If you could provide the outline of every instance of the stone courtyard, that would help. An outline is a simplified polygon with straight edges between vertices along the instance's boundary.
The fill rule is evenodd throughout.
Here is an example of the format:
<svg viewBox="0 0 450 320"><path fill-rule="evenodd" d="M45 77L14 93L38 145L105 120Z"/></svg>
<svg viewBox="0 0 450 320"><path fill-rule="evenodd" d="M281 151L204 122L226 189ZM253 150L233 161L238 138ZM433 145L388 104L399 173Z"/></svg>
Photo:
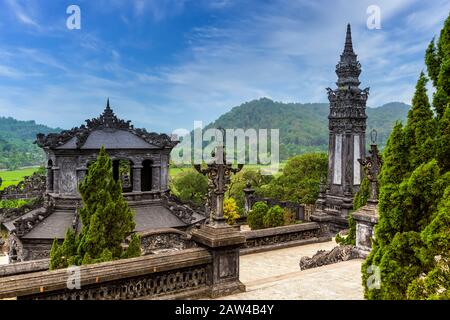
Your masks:
<svg viewBox="0 0 450 320"><path fill-rule="evenodd" d="M258 300L262 299L277 300L363 300L363 289L361 283L361 275L360 270L363 260L357 259L301 271L298 264L301 257L314 255L318 250L330 250L337 245L334 241L319 243L240 256L240 279L246 286L246 292L220 298L227 300Z"/></svg>

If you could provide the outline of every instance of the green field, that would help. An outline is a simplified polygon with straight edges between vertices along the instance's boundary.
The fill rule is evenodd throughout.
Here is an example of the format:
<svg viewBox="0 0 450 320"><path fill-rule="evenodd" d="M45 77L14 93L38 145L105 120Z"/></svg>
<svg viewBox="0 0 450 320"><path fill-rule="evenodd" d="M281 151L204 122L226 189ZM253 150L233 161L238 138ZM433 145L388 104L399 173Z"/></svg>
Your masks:
<svg viewBox="0 0 450 320"><path fill-rule="evenodd" d="M19 170L9 171L0 171L0 176L2 179L2 185L0 186L0 190L2 190L6 187L10 185L14 185L22 181L24 176L30 176L40 167L30 167L32 168L17 169Z"/></svg>
<svg viewBox="0 0 450 320"><path fill-rule="evenodd" d="M40 167L31 167L33 168L28 168L11 171L0 171L0 176L3 181L1 187L0 185L0 190L3 190L6 186L14 185L22 181L24 176L30 176ZM174 177L181 173L181 172L185 171L189 169L189 167L170 167L170 177ZM259 169L263 165L245 165L245 168ZM280 164L280 169L285 165L285 161Z"/></svg>

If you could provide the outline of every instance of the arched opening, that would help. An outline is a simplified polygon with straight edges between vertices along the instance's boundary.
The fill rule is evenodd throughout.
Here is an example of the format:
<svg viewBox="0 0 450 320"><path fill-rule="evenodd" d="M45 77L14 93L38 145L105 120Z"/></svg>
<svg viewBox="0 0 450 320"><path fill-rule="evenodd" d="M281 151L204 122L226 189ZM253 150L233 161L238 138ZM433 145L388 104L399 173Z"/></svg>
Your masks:
<svg viewBox="0 0 450 320"><path fill-rule="evenodd" d="M151 191L152 189L152 161L150 160L145 160L142 162L141 179L141 190L144 191Z"/></svg>
<svg viewBox="0 0 450 320"><path fill-rule="evenodd" d="M49 192L53 192L54 187L54 178L53 165L53 161L50 159L47 164L47 182L46 180L47 185L47 189Z"/></svg>
<svg viewBox="0 0 450 320"><path fill-rule="evenodd" d="M117 159L112 161L113 177L116 182L120 179L122 186L122 192L126 193L128 192L132 192L133 188L133 172L132 168L133 164L132 161L123 159Z"/></svg>

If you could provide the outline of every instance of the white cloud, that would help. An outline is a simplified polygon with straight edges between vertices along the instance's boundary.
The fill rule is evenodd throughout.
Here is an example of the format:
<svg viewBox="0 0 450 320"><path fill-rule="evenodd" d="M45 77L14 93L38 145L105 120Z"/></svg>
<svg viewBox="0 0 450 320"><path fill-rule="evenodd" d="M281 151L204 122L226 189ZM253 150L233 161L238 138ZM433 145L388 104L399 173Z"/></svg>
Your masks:
<svg viewBox="0 0 450 320"><path fill-rule="evenodd" d="M0 76L18 79L32 75L42 81L30 81L31 88L9 85L0 87L0 111L21 118L34 119L55 126L79 125L83 120L100 114L106 96L110 97L117 114L147 128L169 131L174 128L191 126L193 120L211 121L234 106L249 100L266 96L278 101L301 102L327 102L325 87L333 87L336 80L334 69L344 45L346 23L351 21L355 50L362 64L362 86L371 86L369 106L377 106L394 100L410 103L418 74L423 68L423 54L430 39L443 23L427 23L425 29L413 28L414 21L443 19L443 13L433 5L417 6L417 1L377 1L382 11L382 30L370 30L366 28L366 7L374 1L277 1L269 3L249 3L247 7L223 20L206 20L185 31L185 46L182 51L171 52L175 57L170 63L145 67L146 60L137 62L122 49L130 47L130 39L116 39L117 43L108 42L97 29L72 35L80 47L62 47L62 52L52 52L30 48L15 48L10 50L0 47ZM107 3L100 1L95 6L110 4L119 12L118 21L125 20L127 28L137 20L151 18L154 23L183 13L193 1L157 1L133 0L133 7L127 1L115 0ZM227 10L238 10L242 2L219 0L212 2L201 2L214 14ZM138 52L145 52L150 48L140 45ZM62 120L60 114L72 115Z"/></svg>
<svg viewBox="0 0 450 320"><path fill-rule="evenodd" d="M20 22L24 24L38 28L40 28L40 25L33 19L30 16L22 6L15 0L6 0L6 1L13 13Z"/></svg>

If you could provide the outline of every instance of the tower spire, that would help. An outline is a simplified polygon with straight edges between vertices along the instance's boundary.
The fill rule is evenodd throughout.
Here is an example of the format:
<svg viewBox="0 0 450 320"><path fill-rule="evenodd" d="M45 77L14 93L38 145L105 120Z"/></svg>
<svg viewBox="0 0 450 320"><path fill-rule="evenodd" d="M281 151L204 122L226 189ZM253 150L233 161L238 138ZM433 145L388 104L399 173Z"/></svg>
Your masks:
<svg viewBox="0 0 450 320"><path fill-rule="evenodd" d="M352 53L354 54L352 42L351 27L350 23L348 23L347 26L346 38L345 42L344 53Z"/></svg>
<svg viewBox="0 0 450 320"><path fill-rule="evenodd" d="M109 98L108 96L107 101L106 110L110 110L110 103Z"/></svg>
<svg viewBox="0 0 450 320"><path fill-rule="evenodd" d="M336 67L336 73L338 76L338 80L337 84L338 88L350 88L348 87L357 88L360 83L358 78L361 72L361 66L357 60L357 56L354 51L352 42L351 27L350 22L347 27L344 51L343 52L340 57L340 60Z"/></svg>

